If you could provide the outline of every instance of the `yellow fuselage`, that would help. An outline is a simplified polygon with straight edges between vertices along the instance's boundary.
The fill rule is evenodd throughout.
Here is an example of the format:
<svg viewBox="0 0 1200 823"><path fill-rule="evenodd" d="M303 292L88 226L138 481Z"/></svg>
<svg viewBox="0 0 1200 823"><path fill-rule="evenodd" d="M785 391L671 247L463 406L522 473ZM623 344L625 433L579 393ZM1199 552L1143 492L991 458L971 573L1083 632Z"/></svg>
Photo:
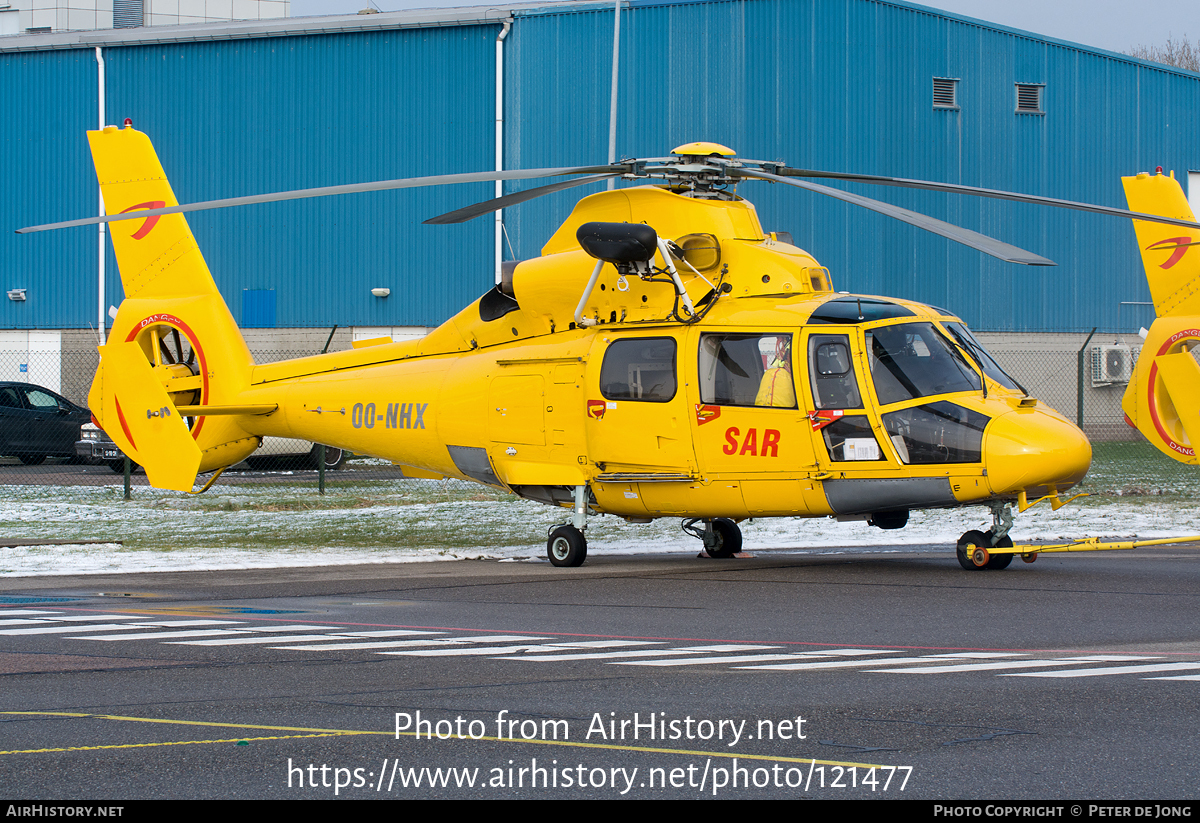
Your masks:
<svg viewBox="0 0 1200 823"><path fill-rule="evenodd" d="M593 195L583 200L537 259L518 265L511 285L520 308L485 322L476 302L422 340L372 345L346 352L253 367L250 387L237 401L279 405L277 413L238 420L252 434L303 438L386 458L420 473L482 480L549 502L567 502L560 490L588 484L597 509L632 518L850 515L911 508L941 507L1064 490L1080 480L1090 463L1090 448L1081 431L1055 411L983 375L960 347L958 358L976 374L974 388L897 400L879 394L879 364L866 343L886 336L890 327L933 329L951 345L945 324L962 322L921 303L835 294L825 272L809 254L762 233L752 206L741 200L699 200L652 187ZM671 283L624 278L607 265L582 315L598 324L577 328L572 316L595 262L574 243L575 227L595 219L650 223L663 238L708 234L719 241L719 260L701 272L682 271L688 294L699 304L719 281L723 290L700 322L685 324L667 318L676 299ZM702 354L725 341L743 342L757 335L787 348L786 363L775 362L774 380L785 382L784 403L758 404L752 393L715 403L711 360ZM815 352L825 340L842 341L851 360L841 380L858 388L857 402L837 411L857 422L850 445L833 446L822 408ZM601 382L607 355L617 344L673 352L673 389L645 396ZM907 410L934 409L919 420L941 419L947 407L962 419L986 420L974 460L926 425L921 456L909 452L894 420ZM861 315L863 302L886 305L881 319L813 320L814 311L833 300ZM623 363L630 374L646 365Z"/></svg>

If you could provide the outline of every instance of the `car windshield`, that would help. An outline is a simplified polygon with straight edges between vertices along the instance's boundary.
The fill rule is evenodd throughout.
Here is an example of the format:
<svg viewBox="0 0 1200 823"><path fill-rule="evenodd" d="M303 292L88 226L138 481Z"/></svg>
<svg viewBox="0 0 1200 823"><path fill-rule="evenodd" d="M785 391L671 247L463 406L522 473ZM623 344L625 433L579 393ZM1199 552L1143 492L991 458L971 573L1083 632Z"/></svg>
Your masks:
<svg viewBox="0 0 1200 823"><path fill-rule="evenodd" d="M884 405L932 395L982 390L981 378L968 364L963 356L930 322L878 327L866 332L866 344L871 374L880 403Z"/></svg>

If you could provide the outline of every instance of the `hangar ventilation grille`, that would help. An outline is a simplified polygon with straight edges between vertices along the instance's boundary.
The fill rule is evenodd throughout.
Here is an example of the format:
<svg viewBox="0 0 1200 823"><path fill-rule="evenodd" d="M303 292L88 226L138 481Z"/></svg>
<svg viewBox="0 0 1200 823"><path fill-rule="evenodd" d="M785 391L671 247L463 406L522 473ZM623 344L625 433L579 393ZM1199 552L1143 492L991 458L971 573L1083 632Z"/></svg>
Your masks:
<svg viewBox="0 0 1200 823"><path fill-rule="evenodd" d="M113 0L113 29L141 27L144 25L144 17L143 0Z"/></svg>
<svg viewBox="0 0 1200 823"><path fill-rule="evenodd" d="M958 109L958 104L956 99L957 79L933 77L933 108L939 108Z"/></svg>
<svg viewBox="0 0 1200 823"><path fill-rule="evenodd" d="M1042 91L1044 87L1039 84L1016 84L1017 105L1015 110L1020 113L1027 113L1040 114L1044 113L1042 107Z"/></svg>

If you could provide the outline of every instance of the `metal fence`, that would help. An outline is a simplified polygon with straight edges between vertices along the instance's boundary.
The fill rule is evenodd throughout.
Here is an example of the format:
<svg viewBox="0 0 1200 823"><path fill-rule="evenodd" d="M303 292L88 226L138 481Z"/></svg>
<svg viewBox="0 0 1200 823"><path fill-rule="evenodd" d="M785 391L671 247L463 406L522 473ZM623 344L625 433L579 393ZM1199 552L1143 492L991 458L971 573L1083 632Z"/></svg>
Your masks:
<svg viewBox="0 0 1200 823"><path fill-rule="evenodd" d="M0 485L109 485L122 483L124 461L82 461L74 455L80 425L86 418L87 394L99 359L94 346L47 356L0 353ZM1200 490L1200 469L1180 464L1157 451L1134 429L1125 423L1120 403L1127 384L1096 382L1091 371L1090 350L1081 355L1076 341L1057 351L1004 350L1002 346L991 347L994 357L1031 394L1079 424L1093 443L1093 464L1082 490L1101 495L1142 495L1195 496ZM310 488L316 493L321 484L312 443L267 439L258 452L244 463L226 471L218 481L219 486L278 484ZM348 455L338 467L324 472L324 483L337 486L404 478L402 470L387 461L363 455ZM316 354L317 350L272 350L255 351L256 362L268 362ZM147 486L145 474L135 468L129 480L130 487ZM60 396L81 409L78 413L60 409L53 397Z"/></svg>
<svg viewBox="0 0 1200 823"><path fill-rule="evenodd" d="M1006 351L992 346L991 352L1000 365L1034 397L1056 409L1083 429L1093 446L1093 463L1079 490L1098 495L1129 496L1153 495L1172 496L1194 496L1200 492L1200 468L1179 463L1158 451L1136 429L1125 422L1122 401L1128 383L1121 380L1103 380L1093 361L1095 347L1086 342L1080 350Z"/></svg>
<svg viewBox="0 0 1200 823"><path fill-rule="evenodd" d="M49 357L38 357L36 352L8 354L13 363L0 363L0 391L0 485L107 485L127 483L129 487L148 486L144 471L135 465L130 466L127 479L125 457L85 459L75 454L81 427L89 422L87 395L98 364L98 353L95 348L58 352ZM245 461L225 471L217 483L225 486L274 484L312 487L316 493L326 484L339 485L404 478L402 470L385 460L328 449L325 472L319 471L320 444L279 438L266 438L258 450ZM319 354L317 350L269 350L253 352L256 362L265 363Z"/></svg>

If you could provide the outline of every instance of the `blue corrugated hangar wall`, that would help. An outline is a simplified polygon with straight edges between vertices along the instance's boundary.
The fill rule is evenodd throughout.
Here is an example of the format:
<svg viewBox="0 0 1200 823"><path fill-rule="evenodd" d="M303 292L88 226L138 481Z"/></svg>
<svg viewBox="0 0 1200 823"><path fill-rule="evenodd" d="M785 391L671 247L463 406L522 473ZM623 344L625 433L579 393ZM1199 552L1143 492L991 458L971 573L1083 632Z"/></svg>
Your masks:
<svg viewBox="0 0 1200 823"><path fill-rule="evenodd" d="M740 0L663 3L635 0L623 10L618 142L620 156L658 156L696 138L725 143L747 157L784 160L795 166L937 180L1124 206L1119 176L1160 166L1182 172L1200 167L1200 76L895 2L876 0ZM114 45L104 48L108 121L129 118L152 137L181 202L376 179L494 168L494 95L496 22L285 36ZM885 218L808 193L748 182L739 192L757 204L766 229L787 231L831 269L837 289L915 298L951 309L982 330L1056 331L1118 326L1118 302L1148 299L1130 226L1124 221L986 200L895 189L850 188L1005 240L1057 260L1058 269L1033 269L1000 262ZM435 325L488 288L492 278L492 224L486 217L457 227L421 226L424 218L491 196L491 183L301 201L192 215L189 221L236 318L242 321L243 292L275 291L275 326ZM505 168L596 163L606 158L613 19L611 4L515 10L505 45ZM0 111L7 121L0 210L7 228L93 214L97 196L83 132L97 121L96 63L92 47L16 51L0 40ZM94 228L27 236L0 233L0 288L27 287L27 303L0 302L0 328L85 328L96 320ZM531 257L589 187L533 201L505 212L515 256ZM1016 113L1017 83L1042 86L1042 114ZM956 79L956 108L933 107L934 77ZM107 301L118 303L120 287L110 255ZM1126 309L1122 326L1149 322ZM376 285L393 290L387 300L370 296Z"/></svg>

